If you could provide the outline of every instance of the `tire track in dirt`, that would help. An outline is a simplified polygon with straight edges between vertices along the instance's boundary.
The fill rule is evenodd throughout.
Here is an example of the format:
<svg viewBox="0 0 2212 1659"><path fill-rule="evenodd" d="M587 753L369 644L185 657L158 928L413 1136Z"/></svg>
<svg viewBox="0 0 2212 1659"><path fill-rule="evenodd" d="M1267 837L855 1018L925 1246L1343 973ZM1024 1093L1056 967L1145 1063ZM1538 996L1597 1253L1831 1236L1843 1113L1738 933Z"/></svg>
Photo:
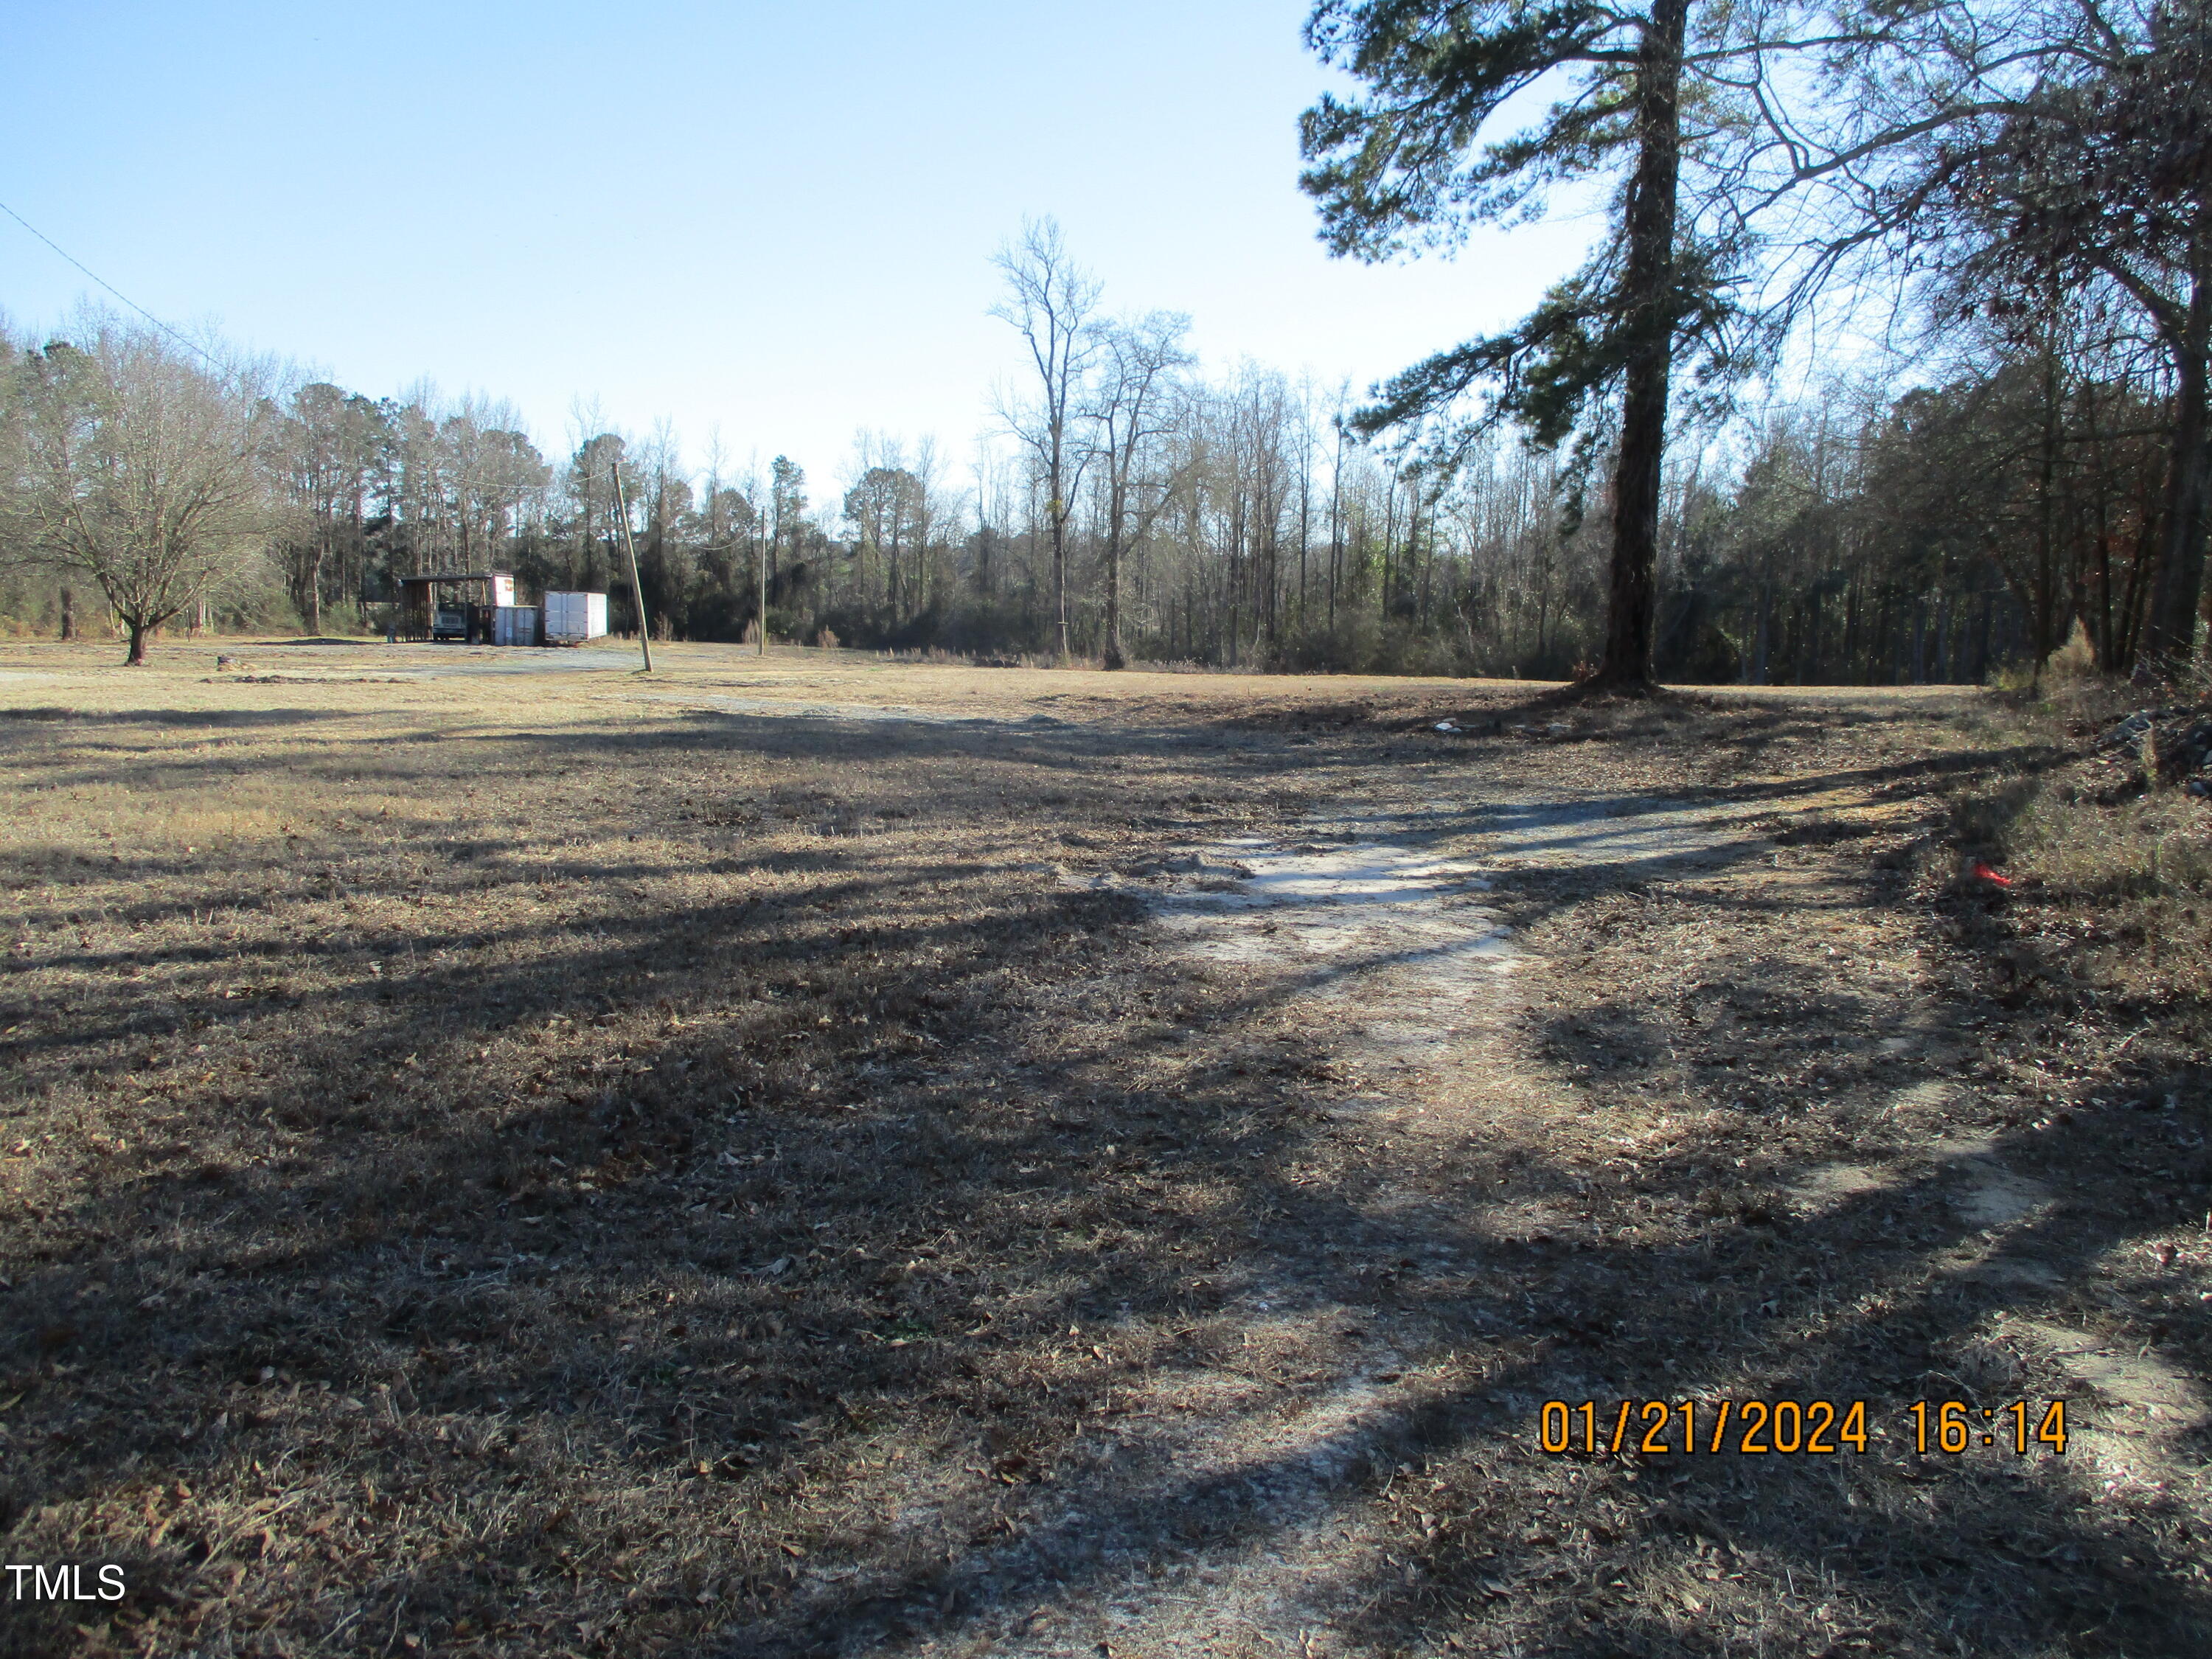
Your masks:
<svg viewBox="0 0 2212 1659"><path fill-rule="evenodd" d="M2138 1351L2073 1326L1998 1311L1990 1334L2042 1352L2070 1382L2091 1394L2102 1408L2094 1417L2077 1413L2069 1434L2076 1454L2109 1482L2150 1486L2192 1480L2185 1439L2212 1419L2212 1405L2188 1376L2144 1346ZM1956 1135L1928 1142L1924 1158L1943 1179L1950 1207L1973 1231L1936 1259L1939 1270L1955 1280L2047 1291L2062 1280L2036 1249L2038 1230L2058 1200L2047 1184L2009 1169L1999 1158L1996 1136ZM1794 1210L1812 1216L1838 1203L1905 1188L1916 1177L1913 1169L1836 1163L1810 1170L1790 1191ZM1901 1092L1893 1108L1941 1103L1947 1085L1927 1083Z"/></svg>
<svg viewBox="0 0 2212 1659"><path fill-rule="evenodd" d="M1613 798L1427 800L1312 818L1278 838L1250 835L1182 847L1119 875L1069 882L1144 901L1175 953L1203 968L1241 976L1328 1037L1343 1089L1326 1111L1365 1146L1361 1190L1340 1194L1346 1212L1332 1236L1255 1238L1232 1311L1257 1349L1289 1349L1323 1331L1334 1338L1332 1362L1289 1399L1231 1369L1162 1372L1128 1405L1109 1456L1061 1482L1055 1516L988 1569L996 1601L1031 1609L990 1635L939 1645L937 1652L1145 1655L1329 1654L1357 1650L1360 1586L1394 1569L1387 1520L1367 1496L1367 1478L1391 1468L1408 1424L1449 1394L1449 1343L1468 1339L1381 1295L1346 1294L1346 1264L1372 1257L1443 1275L1480 1267L1467 1245L1484 1232L1478 1197L1439 1206L1431 1164L1471 1140L1540 1134L1543 1118L1571 1110L1522 1059L1512 1022L1528 1006L1514 981L1522 951L1487 896L1516 868L1632 880L1741 843L1741 829L1698 804ZM1087 1563L1080 1591L1054 1589L1071 1558Z"/></svg>

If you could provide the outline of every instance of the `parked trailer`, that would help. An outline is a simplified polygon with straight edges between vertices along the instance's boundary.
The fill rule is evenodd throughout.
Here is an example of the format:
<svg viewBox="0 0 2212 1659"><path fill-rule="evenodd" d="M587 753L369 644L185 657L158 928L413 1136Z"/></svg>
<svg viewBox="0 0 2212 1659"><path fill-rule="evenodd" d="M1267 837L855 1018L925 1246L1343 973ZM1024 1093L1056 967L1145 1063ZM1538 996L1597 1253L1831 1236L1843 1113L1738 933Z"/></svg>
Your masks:
<svg viewBox="0 0 2212 1659"><path fill-rule="evenodd" d="M498 646L537 646L539 642L538 606L501 605L494 610L493 642Z"/></svg>
<svg viewBox="0 0 2212 1659"><path fill-rule="evenodd" d="M580 644L607 635L607 595L603 592L549 592L544 595L543 641L547 644Z"/></svg>

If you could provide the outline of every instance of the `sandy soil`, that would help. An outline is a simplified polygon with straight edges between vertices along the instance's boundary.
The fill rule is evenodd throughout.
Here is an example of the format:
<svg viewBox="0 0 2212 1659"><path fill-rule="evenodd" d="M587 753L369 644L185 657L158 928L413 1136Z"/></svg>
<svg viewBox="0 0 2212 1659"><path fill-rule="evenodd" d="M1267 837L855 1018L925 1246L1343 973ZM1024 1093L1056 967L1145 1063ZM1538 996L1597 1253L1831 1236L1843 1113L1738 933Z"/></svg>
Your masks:
<svg viewBox="0 0 2212 1659"><path fill-rule="evenodd" d="M0 753L9 771L0 1152L0 1514L10 1560L127 1563L131 1597L86 1612L0 1601L0 1653L2195 1654L2204 1650L2212 1182L2203 1072L2180 1011L2099 1001L1984 945L1990 894L1953 880L1955 805L2049 758L1978 693L1729 691L1650 707L1571 707L1521 685L969 670L836 653L658 647L651 680L581 654L266 644L164 651L144 673L60 647L0 647ZM1606 1437L1622 1400L1714 1415L1722 1401L1866 1401L1867 1450L1776 1454L1541 1447L1544 1402L1592 1402ZM1915 1449L1913 1401L1960 1403L1966 1450ZM2033 1431L2064 1401L2068 1444L2008 1450L2015 1401Z"/></svg>

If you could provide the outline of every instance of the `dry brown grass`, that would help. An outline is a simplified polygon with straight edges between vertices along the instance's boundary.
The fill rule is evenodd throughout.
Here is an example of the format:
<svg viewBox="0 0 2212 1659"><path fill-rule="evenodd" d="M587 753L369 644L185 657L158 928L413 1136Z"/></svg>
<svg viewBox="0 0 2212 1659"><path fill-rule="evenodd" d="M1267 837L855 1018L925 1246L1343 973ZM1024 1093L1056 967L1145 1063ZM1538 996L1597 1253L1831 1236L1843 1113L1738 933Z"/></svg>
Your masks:
<svg viewBox="0 0 2212 1659"><path fill-rule="evenodd" d="M653 688L611 673L378 685L373 650L323 684L214 684L198 659L136 678L48 652L0 652L4 705L0 1111L0 1519L8 1560L125 1562L132 1594L112 1611L0 1602L0 1650L225 1654L1162 1651L1159 1625L1121 1622L1138 1581L1200 1601L1293 1541L1268 1483L1355 1377L1384 1404L1325 1494L1343 1549L1311 1569L1346 1616L1305 1636L1310 1652L2194 1654L2204 1649L2203 1431L2146 1479L2104 1484L2083 1460L1644 1460L1556 1461L1534 1451L1534 1405L1547 1396L2076 1397L2085 1419L2112 1405L2067 1374L2029 1326L2064 1324L2209 1372L2201 990L2100 994L2081 951L2013 950L2027 902L1951 884L1964 803L2055 772L2059 742L1976 696L1735 696L1556 711L1510 688L1025 673L678 651ZM1316 805L1507 788L1700 799L1768 831L1753 852L1671 872L1530 872L1499 890L1531 950L1525 999L1486 1073L1382 1080L1455 1129L1423 1138L1340 1118L1356 1049L1269 985L1166 956L1133 903L1070 882L1219 833L1281 830ZM1951 1139L1977 1136L2057 1198L2008 1229L1980 1224ZM798 720L714 707L761 696L916 705L990 724ZM2089 891L2053 860L2045 890Z"/></svg>
<svg viewBox="0 0 2212 1659"><path fill-rule="evenodd" d="M2016 860L2026 879L1995 930L2007 939L2056 954L2081 994L2131 1006L2196 1008L2212 997L2212 803L2146 769L2137 745L2109 745L2098 740L2146 696L2106 683L2084 682L2021 716L2048 741L2057 762L1960 803L1962 834ZM2199 1026L2189 1034L2200 1046L2212 1033Z"/></svg>

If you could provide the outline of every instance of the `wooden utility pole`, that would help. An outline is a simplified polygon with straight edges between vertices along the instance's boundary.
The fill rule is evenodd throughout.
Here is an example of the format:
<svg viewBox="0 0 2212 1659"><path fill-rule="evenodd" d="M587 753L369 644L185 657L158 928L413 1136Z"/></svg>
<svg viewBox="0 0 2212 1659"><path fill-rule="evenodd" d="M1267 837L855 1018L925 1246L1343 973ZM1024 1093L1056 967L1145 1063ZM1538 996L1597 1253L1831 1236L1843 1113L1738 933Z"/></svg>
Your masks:
<svg viewBox="0 0 2212 1659"><path fill-rule="evenodd" d="M764 659L768 641L769 535L763 533L759 543L757 590L757 654ZM780 525L778 530L769 533L780 533Z"/></svg>
<svg viewBox="0 0 2212 1659"><path fill-rule="evenodd" d="M650 629L642 593L641 574L628 515L618 459L611 463L618 514L627 554L641 651L644 672L653 672L649 641Z"/></svg>

